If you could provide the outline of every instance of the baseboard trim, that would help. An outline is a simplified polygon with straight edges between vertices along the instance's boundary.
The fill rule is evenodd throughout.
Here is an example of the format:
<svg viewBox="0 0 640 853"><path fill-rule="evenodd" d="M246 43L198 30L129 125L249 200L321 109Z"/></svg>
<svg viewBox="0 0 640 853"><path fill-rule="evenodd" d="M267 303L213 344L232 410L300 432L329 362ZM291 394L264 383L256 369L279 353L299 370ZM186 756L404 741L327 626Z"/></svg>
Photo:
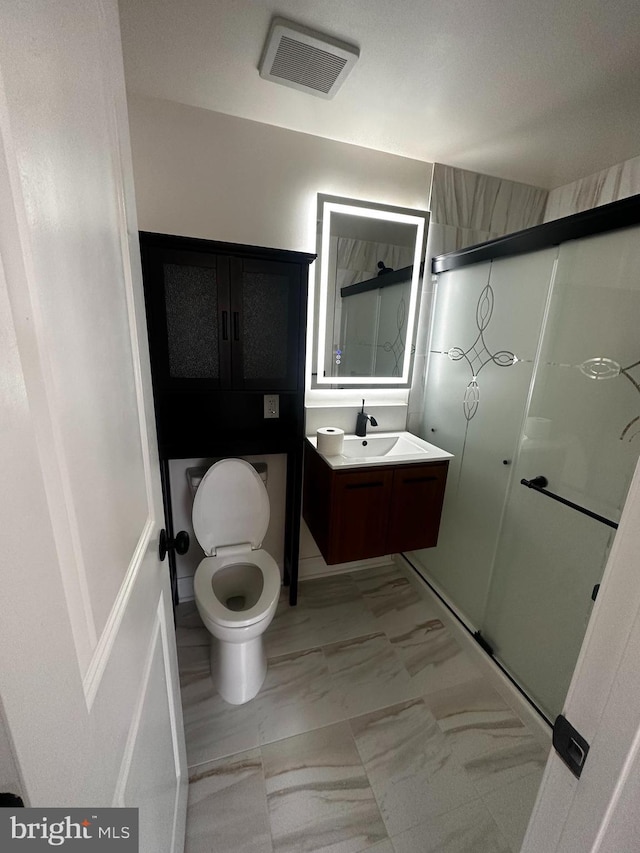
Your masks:
<svg viewBox="0 0 640 853"><path fill-rule="evenodd" d="M194 600L194 575L183 577L178 577L177 579L178 599L181 604L187 601Z"/></svg>
<svg viewBox="0 0 640 853"><path fill-rule="evenodd" d="M387 556L376 558L332 565L327 565L322 557L318 556L301 559L299 563L298 577L300 581L325 577L347 573L353 571L359 571L366 568L372 568L385 565L389 565L393 560L392 554Z"/></svg>

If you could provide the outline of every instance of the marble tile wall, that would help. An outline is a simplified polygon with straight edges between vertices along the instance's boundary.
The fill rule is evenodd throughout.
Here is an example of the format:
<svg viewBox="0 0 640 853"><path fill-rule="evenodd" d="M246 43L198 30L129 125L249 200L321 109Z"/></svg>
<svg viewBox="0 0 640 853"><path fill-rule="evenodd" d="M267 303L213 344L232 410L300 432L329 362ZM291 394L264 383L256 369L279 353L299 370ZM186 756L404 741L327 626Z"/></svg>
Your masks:
<svg viewBox="0 0 640 853"><path fill-rule="evenodd" d="M544 213L544 222L567 216L640 193L640 155L606 169L550 191Z"/></svg>
<svg viewBox="0 0 640 853"><path fill-rule="evenodd" d="M392 565L301 583L299 606L290 609L283 597L265 639L270 666L262 691L244 706L229 706L215 694L208 672L208 640L191 602L180 606L178 621L179 660L190 779L186 853L221 851L237 853L312 853L316 851L386 853L517 853L538 788L548 748L487 681L440 620L434 603L412 583L402 568Z"/></svg>
<svg viewBox="0 0 640 853"><path fill-rule="evenodd" d="M433 170L430 209L433 221L445 225L455 226L460 229L503 235L541 223L547 195L547 190L531 186L436 163Z"/></svg>

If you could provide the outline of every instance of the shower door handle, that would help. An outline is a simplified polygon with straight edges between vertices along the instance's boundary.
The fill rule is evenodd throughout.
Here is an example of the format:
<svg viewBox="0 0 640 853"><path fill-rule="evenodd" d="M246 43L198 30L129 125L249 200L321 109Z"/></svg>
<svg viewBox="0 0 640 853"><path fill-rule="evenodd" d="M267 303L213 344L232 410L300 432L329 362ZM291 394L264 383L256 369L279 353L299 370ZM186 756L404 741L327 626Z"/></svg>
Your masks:
<svg viewBox="0 0 640 853"><path fill-rule="evenodd" d="M525 479L520 479L520 484L525 486L558 502L580 513L598 521L614 529L618 529L618 523L611 520L591 510L561 496L547 490L549 483L546 477L541 474L529 480Z"/></svg>

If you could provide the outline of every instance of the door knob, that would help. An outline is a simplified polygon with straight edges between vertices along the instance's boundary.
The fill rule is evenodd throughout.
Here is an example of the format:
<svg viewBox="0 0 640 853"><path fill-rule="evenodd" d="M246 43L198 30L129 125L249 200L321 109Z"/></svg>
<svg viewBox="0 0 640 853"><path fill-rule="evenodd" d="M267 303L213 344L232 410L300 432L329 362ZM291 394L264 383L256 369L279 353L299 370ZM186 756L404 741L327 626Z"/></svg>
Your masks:
<svg viewBox="0 0 640 853"><path fill-rule="evenodd" d="M175 550L177 554L182 555L187 553L190 543L189 536L186 531L180 531L172 540L167 536L165 528L160 531L158 551L161 563L165 559L167 552Z"/></svg>

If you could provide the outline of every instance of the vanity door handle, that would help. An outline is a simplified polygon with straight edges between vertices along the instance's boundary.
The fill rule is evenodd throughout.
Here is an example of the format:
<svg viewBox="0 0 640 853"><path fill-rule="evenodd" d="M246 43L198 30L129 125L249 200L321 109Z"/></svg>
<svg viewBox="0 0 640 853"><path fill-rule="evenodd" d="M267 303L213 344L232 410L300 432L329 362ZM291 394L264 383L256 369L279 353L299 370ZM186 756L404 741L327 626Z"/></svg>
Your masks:
<svg viewBox="0 0 640 853"><path fill-rule="evenodd" d="M234 341L239 341L239 312L235 311L237 312L233 312L233 331Z"/></svg>
<svg viewBox="0 0 640 853"><path fill-rule="evenodd" d="M225 341L229 339L228 328L228 312L223 310L222 315L222 337Z"/></svg>

